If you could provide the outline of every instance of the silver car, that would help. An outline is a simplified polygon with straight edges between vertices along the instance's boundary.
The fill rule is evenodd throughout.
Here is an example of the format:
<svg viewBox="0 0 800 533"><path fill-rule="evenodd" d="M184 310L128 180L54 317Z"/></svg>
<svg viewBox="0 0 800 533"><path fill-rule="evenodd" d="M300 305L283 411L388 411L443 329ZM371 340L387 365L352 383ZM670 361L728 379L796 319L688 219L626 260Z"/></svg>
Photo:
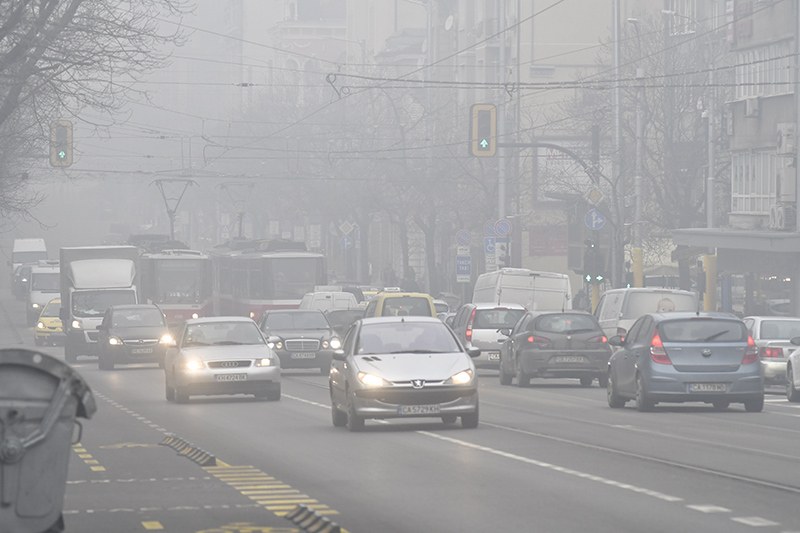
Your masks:
<svg viewBox="0 0 800 533"><path fill-rule="evenodd" d="M334 352L329 380L333 426L346 426L352 431L362 430L366 419L425 417L439 417L446 423L454 423L459 416L463 427L472 429L478 425L479 410L478 395L478 380L472 358L480 355L477 348L466 350L444 323L434 317L379 317L360 320L353 325L346 336L343 349Z"/></svg>
<svg viewBox="0 0 800 533"><path fill-rule="evenodd" d="M481 355L475 359L475 365L479 368L490 368L497 369L500 365L500 350L505 339L498 331L502 329L511 330L526 311L524 307L518 304L478 304L470 303L462 306L453 320L453 330L463 345L480 349Z"/></svg>
<svg viewBox="0 0 800 533"><path fill-rule="evenodd" d="M176 334L176 343L167 350L165 361L165 394L168 401L186 402L193 395L250 394L273 401L279 400L281 396L281 368L279 359L254 321L244 317L208 317L186 321Z"/></svg>
<svg viewBox="0 0 800 533"><path fill-rule="evenodd" d="M800 402L800 351L797 347L800 343L800 336L790 339L794 349L789 356L787 361L786 376L786 395L789 402L796 403Z"/></svg>
<svg viewBox="0 0 800 533"><path fill-rule="evenodd" d="M750 316L743 319L743 320L755 342L758 349L765 382L769 384L785 384L786 376L787 360L788 356L795 348L789 340L800 335L800 318L769 316Z"/></svg>

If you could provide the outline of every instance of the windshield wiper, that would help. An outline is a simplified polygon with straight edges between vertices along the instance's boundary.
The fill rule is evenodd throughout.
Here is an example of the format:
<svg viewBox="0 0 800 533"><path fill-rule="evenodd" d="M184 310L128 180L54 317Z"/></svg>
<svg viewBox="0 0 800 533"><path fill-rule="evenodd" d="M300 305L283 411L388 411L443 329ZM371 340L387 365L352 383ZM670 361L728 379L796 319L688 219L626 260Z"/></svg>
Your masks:
<svg viewBox="0 0 800 533"><path fill-rule="evenodd" d="M567 330L562 333L568 334L571 334L587 332L595 331L594 328L581 328L579 329Z"/></svg>
<svg viewBox="0 0 800 533"><path fill-rule="evenodd" d="M712 340L724 334L729 332L731 330L723 330L709 336L701 340L704 342L707 342Z"/></svg>
<svg viewBox="0 0 800 533"><path fill-rule="evenodd" d="M243 342L235 341L223 340L225 341L218 341L213 343L213 345L240 345L244 344Z"/></svg>

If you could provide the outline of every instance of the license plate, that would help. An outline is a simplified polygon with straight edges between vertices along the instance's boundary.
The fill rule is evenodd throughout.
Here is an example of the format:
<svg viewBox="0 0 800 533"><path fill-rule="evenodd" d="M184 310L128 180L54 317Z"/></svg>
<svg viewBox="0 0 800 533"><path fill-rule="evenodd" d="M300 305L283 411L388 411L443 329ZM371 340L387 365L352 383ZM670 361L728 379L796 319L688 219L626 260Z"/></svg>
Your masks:
<svg viewBox="0 0 800 533"><path fill-rule="evenodd" d="M402 405L398 407L398 414L404 416L425 415L436 414L440 414L440 405L436 404L430 405Z"/></svg>
<svg viewBox="0 0 800 533"><path fill-rule="evenodd" d="M312 359L316 357L316 353L312 352L299 352L297 353L292 353L290 357L292 358L290 359Z"/></svg>
<svg viewBox="0 0 800 533"><path fill-rule="evenodd" d="M500 359L500 352L489 352L487 353L488 357L488 361L499 361Z"/></svg>
<svg viewBox="0 0 800 533"><path fill-rule="evenodd" d="M148 354L153 353L153 348L151 347L149 348L132 348L131 351L132 354Z"/></svg>
<svg viewBox="0 0 800 533"><path fill-rule="evenodd" d="M585 358L582 356L558 356L555 358L555 362L560 363L581 363L585 362Z"/></svg>
<svg viewBox="0 0 800 533"><path fill-rule="evenodd" d="M690 392L726 392L727 388L727 385L723 383L690 383L689 388Z"/></svg>
<svg viewBox="0 0 800 533"><path fill-rule="evenodd" d="M235 373L233 374L216 374L215 377L216 381L220 382L241 381L246 381L248 375L244 373Z"/></svg>

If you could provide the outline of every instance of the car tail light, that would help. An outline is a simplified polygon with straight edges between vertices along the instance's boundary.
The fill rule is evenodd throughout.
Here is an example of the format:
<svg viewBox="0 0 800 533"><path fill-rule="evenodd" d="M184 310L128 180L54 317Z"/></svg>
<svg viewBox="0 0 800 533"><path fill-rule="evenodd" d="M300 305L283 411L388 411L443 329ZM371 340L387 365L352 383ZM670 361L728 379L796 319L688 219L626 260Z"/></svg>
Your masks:
<svg viewBox="0 0 800 533"><path fill-rule="evenodd" d="M589 339L589 342L600 343L605 344L608 342L608 338L604 335L602 335Z"/></svg>
<svg viewBox="0 0 800 533"><path fill-rule="evenodd" d="M650 353L652 362L659 364L672 365L671 361L664 348L663 343L658 333L655 333L651 341Z"/></svg>
<svg viewBox="0 0 800 533"><path fill-rule="evenodd" d="M537 345L546 345L550 343L550 339L544 337L531 335L527 338L527 342L530 344Z"/></svg>
<svg viewBox="0 0 800 533"><path fill-rule="evenodd" d="M465 335L467 341L471 343L472 335L472 328L477 309L475 307L471 313L467 323Z"/></svg>
<svg viewBox="0 0 800 533"><path fill-rule="evenodd" d="M759 361L759 352L752 337L753 336L748 336L747 343L747 347L741 364L745 365L755 363Z"/></svg>
<svg viewBox="0 0 800 533"><path fill-rule="evenodd" d="M778 347L762 347L759 351L759 355L762 359L765 358L783 358L783 349Z"/></svg>

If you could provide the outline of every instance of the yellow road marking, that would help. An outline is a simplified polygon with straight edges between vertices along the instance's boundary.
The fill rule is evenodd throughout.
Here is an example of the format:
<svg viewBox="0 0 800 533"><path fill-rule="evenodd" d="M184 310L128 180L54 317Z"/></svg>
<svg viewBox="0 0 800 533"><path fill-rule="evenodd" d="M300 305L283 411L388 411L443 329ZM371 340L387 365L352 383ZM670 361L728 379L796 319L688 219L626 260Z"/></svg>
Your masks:
<svg viewBox="0 0 800 533"><path fill-rule="evenodd" d="M100 462L94 459L85 459L84 462L88 465L96 465Z"/></svg>
<svg viewBox="0 0 800 533"><path fill-rule="evenodd" d="M303 494L283 494L267 495L263 496L259 499L257 503L266 503L270 501L276 500L280 500L288 498L292 498L309 499L310 496Z"/></svg>
<svg viewBox="0 0 800 533"><path fill-rule="evenodd" d="M106 471L106 468L102 466L92 466L89 468L93 471L98 472L102 472Z"/></svg>
<svg viewBox="0 0 800 533"><path fill-rule="evenodd" d="M248 495L262 493L267 493L274 492L275 489L291 489L291 485L282 484L278 484L280 485L275 485L268 488L257 490L240 490L239 492L244 495Z"/></svg>
<svg viewBox="0 0 800 533"><path fill-rule="evenodd" d="M145 530L163 530L164 528L162 524L160 522L156 521L145 521L141 522L141 523Z"/></svg>
<svg viewBox="0 0 800 533"><path fill-rule="evenodd" d="M318 501L314 499L310 498L306 499L299 498L297 499L281 499L277 500L257 501L258 504L267 506L267 508L272 508L269 506L274 505L299 504L318 503Z"/></svg>
<svg viewBox="0 0 800 533"><path fill-rule="evenodd" d="M80 453L82 454L78 454L78 457L83 459L92 458L92 455L88 453Z"/></svg>

